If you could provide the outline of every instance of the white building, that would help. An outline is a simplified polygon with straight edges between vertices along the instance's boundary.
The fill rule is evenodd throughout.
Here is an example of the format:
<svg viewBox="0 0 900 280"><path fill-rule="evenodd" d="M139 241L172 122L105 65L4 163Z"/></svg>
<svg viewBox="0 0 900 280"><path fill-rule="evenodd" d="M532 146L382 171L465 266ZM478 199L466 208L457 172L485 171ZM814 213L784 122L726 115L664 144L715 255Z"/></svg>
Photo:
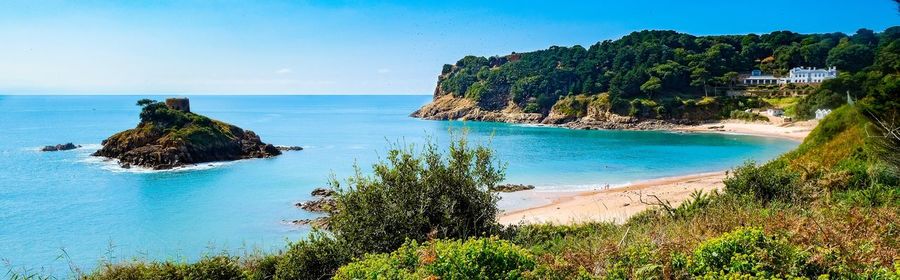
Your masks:
<svg viewBox="0 0 900 280"><path fill-rule="evenodd" d="M773 117L782 116L784 113L785 112L781 109L775 108L771 108L766 110L766 114L770 116L775 116Z"/></svg>
<svg viewBox="0 0 900 280"><path fill-rule="evenodd" d="M830 109L817 109L815 112L815 119L820 120L818 119L822 119L826 116L832 112L832 110Z"/></svg>
<svg viewBox="0 0 900 280"><path fill-rule="evenodd" d="M779 79L771 75L763 75L760 70L753 70L750 75L743 78L743 83L746 85L751 85L772 84L776 84Z"/></svg>
<svg viewBox="0 0 900 280"><path fill-rule="evenodd" d="M837 77L837 71L835 67L833 67L826 69L821 69L809 67L795 67L789 71L788 77L778 78L778 84L800 83L805 84L816 83L820 83L825 80Z"/></svg>

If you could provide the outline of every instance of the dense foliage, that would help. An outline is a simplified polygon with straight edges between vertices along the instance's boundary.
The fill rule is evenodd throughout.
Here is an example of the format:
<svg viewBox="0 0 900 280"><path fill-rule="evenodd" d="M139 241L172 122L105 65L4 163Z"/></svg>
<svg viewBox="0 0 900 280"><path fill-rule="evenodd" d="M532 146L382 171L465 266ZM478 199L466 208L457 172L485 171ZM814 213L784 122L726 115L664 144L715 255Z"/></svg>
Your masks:
<svg viewBox="0 0 900 280"><path fill-rule="evenodd" d="M751 276L765 279L802 277L807 275L814 276L816 271L804 271L810 269L807 255L799 249L780 238L768 236L761 229L740 229L706 241L700 244L693 253L693 258L689 261L688 269L692 275L713 279L734 278L741 276Z"/></svg>
<svg viewBox="0 0 900 280"><path fill-rule="evenodd" d="M490 238L480 239L436 241L429 242L421 245L414 241L408 243L389 254L368 255L362 260L344 266L338 272L334 279L482 279L521 279L527 277L532 277L536 264L535 258L527 251L507 241Z"/></svg>
<svg viewBox="0 0 900 280"><path fill-rule="evenodd" d="M174 146L178 144L189 143L198 150L205 150L229 145L235 138L240 137L234 133L243 134L240 129L232 125L197 114L184 112L167 107L165 103L147 99L141 99L135 104L142 107L139 125L134 129L124 131L113 135L110 139L127 143L127 145L136 147L145 144L144 142L159 138L156 142L168 146Z"/></svg>
<svg viewBox="0 0 900 280"><path fill-rule="evenodd" d="M388 151L385 162L374 164L374 177L367 177L358 172L343 185L336 181L331 182L336 191L336 209L329 219L331 230L346 241L348 245L359 253L378 252L388 252L398 247L407 239L422 241L429 236L433 238L463 238L483 235L496 229L497 204L498 196L489 190L504 178L504 167L495 162L492 150L482 146L471 147L463 136L450 145L448 154L443 156L434 143L428 143L418 155L410 148L396 148Z"/></svg>
<svg viewBox="0 0 900 280"><path fill-rule="evenodd" d="M788 31L780 31L759 35L695 36L669 31L645 31L635 32L616 40L603 41L586 48L581 46L565 47L555 46L545 50L489 58L472 56L465 57L453 65L445 65L439 80L439 92L478 101L480 106L490 109L506 107L509 100L524 111L547 113L560 97L582 94L591 96L608 91L611 104L627 104L638 98L656 100L658 104L675 97L688 98L704 95L716 95L715 87L730 87L736 83L740 73L748 73L753 69L761 69L766 72L783 75L792 67L821 67L834 66L851 76L860 71L876 68L882 71L896 73L900 46L900 27L892 27L880 33L860 28L853 36L840 33L816 34L800 34ZM628 115L629 105L612 107L620 115ZM724 111L725 118L732 110Z"/></svg>

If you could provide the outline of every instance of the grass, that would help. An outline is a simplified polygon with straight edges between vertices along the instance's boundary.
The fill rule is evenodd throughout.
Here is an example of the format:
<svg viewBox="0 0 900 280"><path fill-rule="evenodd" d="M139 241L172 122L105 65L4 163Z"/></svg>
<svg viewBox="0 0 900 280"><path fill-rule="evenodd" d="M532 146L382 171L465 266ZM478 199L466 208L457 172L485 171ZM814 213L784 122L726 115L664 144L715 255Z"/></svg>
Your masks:
<svg viewBox="0 0 900 280"><path fill-rule="evenodd" d="M764 102L774 107L783 109L786 116L796 116L796 104L800 101L801 97L775 97L771 98L761 98Z"/></svg>

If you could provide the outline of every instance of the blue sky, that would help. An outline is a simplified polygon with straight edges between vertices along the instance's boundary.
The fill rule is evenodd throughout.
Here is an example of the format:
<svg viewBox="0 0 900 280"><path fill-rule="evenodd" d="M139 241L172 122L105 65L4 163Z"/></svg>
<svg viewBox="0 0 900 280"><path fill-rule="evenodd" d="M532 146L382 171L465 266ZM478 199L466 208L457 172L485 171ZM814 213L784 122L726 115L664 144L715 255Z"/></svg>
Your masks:
<svg viewBox="0 0 900 280"><path fill-rule="evenodd" d="M419 1L400 2L332 1L78 1L0 0L0 94L430 94L442 65L470 54L486 56L577 44L587 46L604 39L614 39L641 29L669 29L698 35L760 33L783 29L803 33L841 32L852 33L862 27L879 31L900 23L896 4L889 0L825 1Z"/></svg>

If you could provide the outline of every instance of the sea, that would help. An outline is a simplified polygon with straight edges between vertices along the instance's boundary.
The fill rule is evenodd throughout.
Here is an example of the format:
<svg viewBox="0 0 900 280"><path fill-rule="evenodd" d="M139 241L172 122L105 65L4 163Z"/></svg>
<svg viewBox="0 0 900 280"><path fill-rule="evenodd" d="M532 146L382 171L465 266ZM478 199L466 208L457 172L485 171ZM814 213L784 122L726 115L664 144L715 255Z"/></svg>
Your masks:
<svg viewBox="0 0 900 280"><path fill-rule="evenodd" d="M331 177L341 180L354 174L354 165L368 175L372 164L383 158L390 146L419 146L430 140L445 148L452 134L466 133L471 142L489 145L506 167L506 183L535 184L537 192L575 191L619 186L635 181L728 169L749 160L765 162L799 145L796 141L743 135L646 131L577 130L554 127L487 122L435 121L410 118L409 114L431 100L431 96L344 95L340 96L189 96L192 111L257 132L266 143L302 146L305 150L285 153L275 158L212 163L165 171L120 168L115 162L89 155L99 148L102 140L119 131L135 127L140 109L134 102L143 98L162 100L169 96L11 96L0 96L0 270L70 276L96 268L100 263L136 260L163 260L192 261L208 254L242 255L282 250L288 242L303 239L310 228L292 225L287 221L317 217L294 206L298 202L310 199L310 190L325 185ZM40 152L42 146L69 142L83 146L72 151ZM528 202L503 200L499 203L502 209L512 210L530 206Z"/></svg>

